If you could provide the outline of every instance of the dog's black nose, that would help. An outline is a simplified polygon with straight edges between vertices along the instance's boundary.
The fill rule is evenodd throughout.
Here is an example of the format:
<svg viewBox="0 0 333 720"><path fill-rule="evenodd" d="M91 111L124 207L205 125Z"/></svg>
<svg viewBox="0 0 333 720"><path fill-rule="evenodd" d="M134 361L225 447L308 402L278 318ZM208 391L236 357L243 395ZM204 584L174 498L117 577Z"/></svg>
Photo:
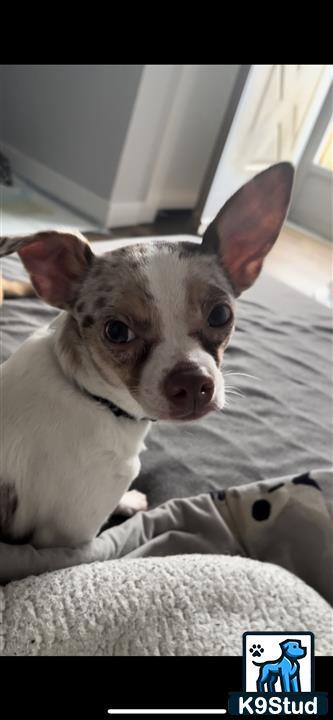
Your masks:
<svg viewBox="0 0 333 720"><path fill-rule="evenodd" d="M186 365L178 365L168 374L164 382L164 392L169 402L171 409L176 416L182 417L200 414L211 401L214 393L214 381L208 373L198 366L188 364Z"/></svg>

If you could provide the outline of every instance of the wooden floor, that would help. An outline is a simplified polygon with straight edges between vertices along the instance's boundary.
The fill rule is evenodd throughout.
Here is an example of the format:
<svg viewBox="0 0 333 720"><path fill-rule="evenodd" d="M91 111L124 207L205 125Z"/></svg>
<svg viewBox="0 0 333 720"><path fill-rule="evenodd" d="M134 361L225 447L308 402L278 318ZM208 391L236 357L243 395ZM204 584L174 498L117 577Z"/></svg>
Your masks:
<svg viewBox="0 0 333 720"><path fill-rule="evenodd" d="M277 242L265 261L265 268L271 275L302 292L321 301L327 297L333 299L333 245L315 238L291 227L286 224Z"/></svg>

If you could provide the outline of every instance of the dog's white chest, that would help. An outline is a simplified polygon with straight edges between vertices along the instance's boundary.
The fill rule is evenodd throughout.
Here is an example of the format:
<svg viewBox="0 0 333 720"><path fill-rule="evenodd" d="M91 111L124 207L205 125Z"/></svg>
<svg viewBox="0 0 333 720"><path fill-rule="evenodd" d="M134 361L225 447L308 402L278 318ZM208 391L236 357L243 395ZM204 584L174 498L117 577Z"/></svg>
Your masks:
<svg viewBox="0 0 333 720"><path fill-rule="evenodd" d="M143 441L149 426L149 422L137 422L122 418L116 418L113 413L68 384L58 366L46 337L37 338L24 345L3 367L2 376L5 420L2 442L2 475L4 480L14 485L17 493L18 505L14 521L14 533L23 536L32 532L35 544L66 544L77 545L94 537L105 520L117 506L122 496L139 472L140 467L139 454L144 448Z"/></svg>

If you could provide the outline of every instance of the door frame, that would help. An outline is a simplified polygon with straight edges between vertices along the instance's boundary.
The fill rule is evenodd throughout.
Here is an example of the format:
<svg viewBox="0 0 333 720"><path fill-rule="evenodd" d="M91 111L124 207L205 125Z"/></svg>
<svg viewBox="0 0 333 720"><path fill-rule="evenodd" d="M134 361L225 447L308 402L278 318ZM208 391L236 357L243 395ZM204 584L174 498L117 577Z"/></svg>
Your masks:
<svg viewBox="0 0 333 720"><path fill-rule="evenodd" d="M293 197L289 215L291 223L303 229L308 233L327 241L333 241L333 225L331 217L328 220L328 228L326 232L317 226L307 227L302 218L297 211L297 203L300 195L306 193L305 183L309 181L328 184L328 196L333 190L333 172L325 168L314 162L315 157L317 156L321 141L333 116L333 81L329 88L317 118L310 137L300 161L296 175L293 193ZM325 213L326 207L318 208L319 213ZM308 203L311 204L311 197L308 197ZM324 203L328 199L324 197Z"/></svg>
<svg viewBox="0 0 333 720"><path fill-rule="evenodd" d="M238 88L234 88L237 96L237 89L241 91L238 101L234 103L231 123L229 123L226 134L223 138L222 149L217 149L218 155L215 159L215 170L203 189L203 193L198 204L197 219L200 218L196 228L200 234L204 231L208 224L212 221L219 209L233 192L237 190L247 179L246 173L233 172L233 156L241 135L247 122L245 112L247 104L259 98L262 93L273 65L252 65L241 67ZM325 99L328 89L332 81L332 71L331 66L327 65L317 89L315 101L312 105L304 123L301 135L290 159L297 168ZM229 188L227 191L222 179L227 176ZM221 200L218 199L217 187L222 187Z"/></svg>
<svg viewBox="0 0 333 720"><path fill-rule="evenodd" d="M200 228L202 215L216 174L217 169L233 123L248 77L250 70L252 66L244 64L240 67L224 118L221 127L213 152L210 159L197 202L192 214L192 223L194 232L198 232Z"/></svg>

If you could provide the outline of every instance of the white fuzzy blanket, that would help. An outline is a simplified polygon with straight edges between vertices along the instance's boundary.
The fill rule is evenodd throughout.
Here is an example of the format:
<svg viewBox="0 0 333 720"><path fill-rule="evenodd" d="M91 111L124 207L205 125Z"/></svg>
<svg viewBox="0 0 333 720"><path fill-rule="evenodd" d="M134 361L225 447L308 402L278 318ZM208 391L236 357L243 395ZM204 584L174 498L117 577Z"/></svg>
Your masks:
<svg viewBox="0 0 333 720"><path fill-rule="evenodd" d="M164 558L151 558L98 562L57 571L11 583L0 589L0 654L8 655L241 655L242 632L252 630L298 631L311 629L315 634L316 654L332 655L332 609L321 596L293 574L274 565L246 558L208 555L184 555Z"/></svg>

